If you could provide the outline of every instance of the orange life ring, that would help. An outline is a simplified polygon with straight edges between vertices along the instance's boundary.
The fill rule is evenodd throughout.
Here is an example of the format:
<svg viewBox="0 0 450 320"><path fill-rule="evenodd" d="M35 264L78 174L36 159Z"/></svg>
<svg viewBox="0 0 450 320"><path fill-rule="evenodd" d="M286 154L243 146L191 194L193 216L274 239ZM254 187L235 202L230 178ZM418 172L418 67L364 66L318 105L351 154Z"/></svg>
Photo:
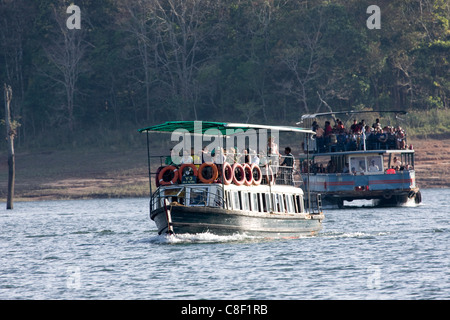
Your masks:
<svg viewBox="0 0 450 320"><path fill-rule="evenodd" d="M198 171L197 167L193 164L182 164L178 171L179 173L179 180L182 181L182 178L184 173L184 169L188 167L192 169L193 173L193 175L197 177L198 175Z"/></svg>
<svg viewBox="0 0 450 320"><path fill-rule="evenodd" d="M251 169L253 180L253 184L256 185L260 185L260 184L262 180L262 173L260 168L257 164L253 164L251 165ZM255 172L257 176L256 180L255 178Z"/></svg>
<svg viewBox="0 0 450 320"><path fill-rule="evenodd" d="M252 185L253 181L253 177L251 168L249 164L245 163L244 165L243 163L244 175L245 178L244 183L247 187L248 186Z"/></svg>
<svg viewBox="0 0 450 320"><path fill-rule="evenodd" d="M222 179L224 184L227 185L231 184L233 180L233 171L232 167L228 162L224 162L222 166ZM227 176L227 172L229 173Z"/></svg>
<svg viewBox="0 0 450 320"><path fill-rule="evenodd" d="M218 171L217 167L214 163L210 162L205 162L199 167L198 172L198 177L201 182L204 183L208 184L211 183L217 179L218 175ZM208 179L203 176L203 169L207 168L205 167L211 167L212 169L212 174L211 178Z"/></svg>
<svg viewBox="0 0 450 320"><path fill-rule="evenodd" d="M178 169L174 166L170 165L165 167L159 172L158 176L158 180L160 185L165 185L174 184L177 182L178 178ZM168 181L164 180L164 177L167 171L172 171L173 175L173 177Z"/></svg>
<svg viewBox="0 0 450 320"><path fill-rule="evenodd" d="M238 163L234 163L232 167L233 177L233 183L239 186L245 183L245 174L244 169L242 165ZM238 178L236 176L236 170L240 171L240 178L238 181Z"/></svg>

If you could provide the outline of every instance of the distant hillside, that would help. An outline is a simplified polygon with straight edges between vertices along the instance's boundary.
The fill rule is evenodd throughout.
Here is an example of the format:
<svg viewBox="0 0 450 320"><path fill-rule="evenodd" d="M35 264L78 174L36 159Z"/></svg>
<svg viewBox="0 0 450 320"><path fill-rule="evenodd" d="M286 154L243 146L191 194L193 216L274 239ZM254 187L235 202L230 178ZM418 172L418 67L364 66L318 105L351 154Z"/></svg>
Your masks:
<svg viewBox="0 0 450 320"><path fill-rule="evenodd" d="M422 1L378 1L380 25L373 29L378 13L366 9L375 3L367 0L304 1L266 0L219 0L215 1L183 0L164 1L104 0L100 1L76 0L79 12L67 11L70 1L35 0L0 1L0 85L7 84L13 88L12 108L14 117L21 125L17 130L17 145L28 148L78 148L86 145L106 147L120 143L133 143L136 128L171 120L207 120L249 122L273 124L293 124L305 113L330 111L326 103L335 111L352 109L397 110L437 113L450 108L449 56L450 50L449 1L436 0ZM430 122L431 126L419 134L448 130L448 125ZM420 116L410 122L411 128L425 128ZM80 29L72 29L71 24L74 20L80 23ZM4 108L0 108L0 119L4 119Z"/></svg>

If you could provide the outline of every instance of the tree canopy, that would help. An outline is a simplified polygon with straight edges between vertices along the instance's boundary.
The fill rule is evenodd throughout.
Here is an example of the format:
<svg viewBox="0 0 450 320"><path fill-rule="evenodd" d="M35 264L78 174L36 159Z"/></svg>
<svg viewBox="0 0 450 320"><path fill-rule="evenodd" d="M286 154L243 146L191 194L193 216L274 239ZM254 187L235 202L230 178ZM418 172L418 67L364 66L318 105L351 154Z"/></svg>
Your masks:
<svg viewBox="0 0 450 320"><path fill-rule="evenodd" d="M27 0L0 0L0 79L12 87L15 96L12 102L13 117L22 124L18 129L19 144L32 145L39 139L50 144L73 142L83 136L83 143L104 138L109 131L143 127L170 120L232 121L268 124L293 125L305 113L343 110L425 110L446 109L450 107L449 59L450 55L450 3L446 0L377 0L381 15L380 29L368 29L366 22L370 15L366 10L374 1L346 0L324 1L292 0L76 0L81 12L81 29L68 29L65 21L72 15L66 11L73 1Z"/></svg>

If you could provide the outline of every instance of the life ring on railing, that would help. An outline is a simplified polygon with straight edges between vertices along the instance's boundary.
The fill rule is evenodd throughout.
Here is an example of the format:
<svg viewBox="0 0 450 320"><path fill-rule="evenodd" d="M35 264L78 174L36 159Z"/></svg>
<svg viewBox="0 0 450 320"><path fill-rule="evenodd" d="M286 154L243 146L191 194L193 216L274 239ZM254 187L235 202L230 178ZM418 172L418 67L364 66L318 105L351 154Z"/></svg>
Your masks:
<svg viewBox="0 0 450 320"><path fill-rule="evenodd" d="M244 165L243 163L244 175L245 178L244 183L247 187L248 186L252 185L253 181L253 177L251 168L249 164L245 163Z"/></svg>
<svg viewBox="0 0 450 320"><path fill-rule="evenodd" d="M233 171L232 167L228 162L224 162L222 166L222 179L224 184L227 185L231 184L233 180Z"/></svg>
<svg viewBox="0 0 450 320"><path fill-rule="evenodd" d="M199 167L198 172L198 179L203 183L209 184L216 180L218 176L218 169L216 165L214 163L210 162L205 162ZM206 168L211 168L212 170L211 176L210 178L206 178L205 175L205 169L208 169Z"/></svg>
<svg viewBox="0 0 450 320"><path fill-rule="evenodd" d="M198 175L198 170L196 166L197 165L191 164L182 164L179 169L179 180L182 181L182 178L184 174L184 170L187 168L193 169L192 170L193 174L192 175L197 177Z"/></svg>
<svg viewBox="0 0 450 320"><path fill-rule="evenodd" d="M256 185L260 185L260 184L262 180L262 173L260 168L257 164L253 164L251 165L251 169L253 180L253 184ZM255 177L256 175L256 179Z"/></svg>
<svg viewBox="0 0 450 320"><path fill-rule="evenodd" d="M233 180L233 183L239 186L245 183L245 173L244 169L242 165L238 163L234 163L232 167L233 177L232 182ZM238 179L237 175L241 176Z"/></svg>
<svg viewBox="0 0 450 320"><path fill-rule="evenodd" d="M158 176L158 180L160 185L165 185L174 184L177 182L178 178L178 169L174 166L170 165L163 168L162 169L159 173ZM163 178L166 178L167 180L167 174L170 174L168 173L172 173L173 177L171 179L170 176L168 181Z"/></svg>

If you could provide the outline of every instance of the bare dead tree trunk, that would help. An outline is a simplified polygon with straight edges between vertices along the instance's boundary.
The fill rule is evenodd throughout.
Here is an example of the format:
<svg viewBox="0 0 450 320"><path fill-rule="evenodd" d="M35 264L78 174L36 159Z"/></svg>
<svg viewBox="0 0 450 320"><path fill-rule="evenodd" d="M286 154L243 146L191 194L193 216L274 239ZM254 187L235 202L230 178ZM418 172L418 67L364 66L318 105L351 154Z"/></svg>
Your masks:
<svg viewBox="0 0 450 320"><path fill-rule="evenodd" d="M55 31L52 43L44 47L47 57L53 66L52 70L48 72L42 71L45 75L57 83L63 90L65 98L58 110L61 114L62 122L66 122L69 130L71 140L73 137L75 122L74 110L75 106L75 97L77 90L77 84L78 78L81 72L82 59L86 50L87 46L86 42L84 41L85 35L84 29L78 30L69 30L66 25L64 10L60 7L54 7L53 12L54 18L58 27Z"/></svg>
<svg viewBox="0 0 450 320"><path fill-rule="evenodd" d="M12 91L11 86L4 84L5 106L5 120L7 137L8 151L8 184L7 205L7 209L13 209L14 186L15 178L15 167L14 144L15 129L12 125L11 121L10 106L12 98Z"/></svg>

